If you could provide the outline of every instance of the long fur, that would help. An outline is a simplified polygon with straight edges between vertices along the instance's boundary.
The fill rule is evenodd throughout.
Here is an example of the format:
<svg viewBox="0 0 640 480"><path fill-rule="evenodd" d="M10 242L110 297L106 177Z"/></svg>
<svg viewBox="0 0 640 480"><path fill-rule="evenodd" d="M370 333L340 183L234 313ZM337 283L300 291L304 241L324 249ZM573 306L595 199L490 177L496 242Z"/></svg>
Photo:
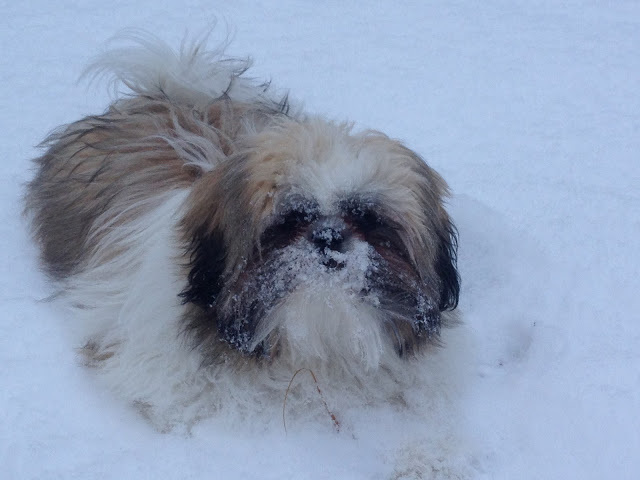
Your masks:
<svg viewBox="0 0 640 480"><path fill-rule="evenodd" d="M442 204L448 190L442 178L408 148L376 131L354 132L351 125L332 122L292 109L286 96L243 76L249 62L230 59L197 43L176 52L149 34L129 33L124 46L107 52L92 65L93 75L109 74L131 91L99 115L86 117L53 133L45 142L46 153L36 160L38 171L28 187L26 206L46 271L60 288L64 302L77 318L86 361L116 393L137 405L162 428L203 417L242 397L248 409L261 394L280 392L298 368L312 368L325 384L330 402L388 400L396 397L412 382L420 354L438 341L441 325L450 323L460 290L456 264L457 233Z"/></svg>

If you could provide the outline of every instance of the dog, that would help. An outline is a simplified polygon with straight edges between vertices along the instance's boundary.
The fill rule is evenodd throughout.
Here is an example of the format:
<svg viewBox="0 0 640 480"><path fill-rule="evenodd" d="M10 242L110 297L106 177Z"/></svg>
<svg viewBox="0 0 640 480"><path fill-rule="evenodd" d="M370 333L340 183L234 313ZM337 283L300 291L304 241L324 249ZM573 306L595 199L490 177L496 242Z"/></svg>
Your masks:
<svg viewBox="0 0 640 480"><path fill-rule="evenodd" d="M250 61L229 58L196 42L176 51L150 35L135 34L122 46L105 52L89 69L94 76L107 75L130 92L113 102L104 113L85 117L52 133L44 143L45 153L35 160L36 174L27 187L25 206L44 269L77 322L84 358L113 391L135 404L161 424L199 417L218 408L232 385L240 397L244 388L282 391L297 370L310 369L324 385L359 392L368 402L376 392L393 397L423 353L439 343L440 327L453 323L461 285L456 265L457 233L445 207L448 185L417 153L378 131L355 131L353 124L335 122L305 112L271 86L246 77Z"/></svg>

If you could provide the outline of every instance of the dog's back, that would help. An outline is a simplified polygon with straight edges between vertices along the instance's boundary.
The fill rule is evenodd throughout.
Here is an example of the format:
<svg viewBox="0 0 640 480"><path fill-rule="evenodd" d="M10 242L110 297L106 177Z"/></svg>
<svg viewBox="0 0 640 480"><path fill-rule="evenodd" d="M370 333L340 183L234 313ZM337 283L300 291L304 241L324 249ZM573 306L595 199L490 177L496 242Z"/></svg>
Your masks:
<svg viewBox="0 0 640 480"><path fill-rule="evenodd" d="M26 197L26 211L31 218L34 235L42 250L43 265L52 278L61 279L79 271L106 231L135 220L158 205L165 193L190 186L203 172L209 171L235 151L235 143L241 133L258 129L289 108L286 96L272 99L268 84L258 85L242 76L250 62L225 58L220 51L207 52L197 43L176 52L150 35L139 32L124 38L135 41L135 46L110 50L97 59L89 68L86 75L102 76L110 74L113 85L124 84L134 95L117 101L104 114L87 117L55 131L42 143L47 152L36 160L37 174L29 184Z"/></svg>

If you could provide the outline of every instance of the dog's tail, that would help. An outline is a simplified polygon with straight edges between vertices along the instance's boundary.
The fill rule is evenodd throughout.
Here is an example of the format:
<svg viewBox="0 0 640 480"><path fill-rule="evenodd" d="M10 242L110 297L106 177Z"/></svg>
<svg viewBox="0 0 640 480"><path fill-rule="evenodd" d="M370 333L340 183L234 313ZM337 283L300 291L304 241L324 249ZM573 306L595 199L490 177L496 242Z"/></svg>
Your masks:
<svg viewBox="0 0 640 480"><path fill-rule="evenodd" d="M129 29L123 31L108 42L109 48L92 62L85 71L82 77L89 77L93 80L108 77L115 94L123 84L135 95L165 99L177 104L191 106L206 105L222 97L229 97L232 101L252 103L259 102L287 105L287 94L278 96L273 93L269 82L261 83L244 75L252 63L250 58L241 59L228 57L224 53L227 42L214 50L207 50L206 45L209 36L188 42L184 40L179 51L174 50L166 43L151 33L141 30Z"/></svg>

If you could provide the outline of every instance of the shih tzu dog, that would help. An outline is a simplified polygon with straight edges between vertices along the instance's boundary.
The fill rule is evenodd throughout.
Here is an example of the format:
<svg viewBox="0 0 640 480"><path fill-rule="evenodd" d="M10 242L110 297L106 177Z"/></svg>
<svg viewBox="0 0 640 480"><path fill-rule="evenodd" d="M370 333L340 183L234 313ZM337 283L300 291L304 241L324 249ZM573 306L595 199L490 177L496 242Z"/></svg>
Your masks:
<svg viewBox="0 0 640 480"><path fill-rule="evenodd" d="M441 326L452 321L459 294L455 228L442 203L448 191L444 180L409 148L377 131L355 132L350 124L333 122L294 109L286 96L275 95L269 84L259 84L244 75L249 62L231 59L195 44L176 52L152 37L138 34L128 45L107 52L92 66L95 74L107 74L130 91L101 114L86 117L53 133L46 141L46 153L36 160L37 171L26 193L26 207L45 269L59 289L59 296L77 318L86 362L95 367L111 388L157 417L193 419L221 406L224 390L239 399L243 388L281 391L298 368L313 369L324 386L360 392L368 399L373 392L404 384L402 378L419 353L438 341Z"/></svg>

